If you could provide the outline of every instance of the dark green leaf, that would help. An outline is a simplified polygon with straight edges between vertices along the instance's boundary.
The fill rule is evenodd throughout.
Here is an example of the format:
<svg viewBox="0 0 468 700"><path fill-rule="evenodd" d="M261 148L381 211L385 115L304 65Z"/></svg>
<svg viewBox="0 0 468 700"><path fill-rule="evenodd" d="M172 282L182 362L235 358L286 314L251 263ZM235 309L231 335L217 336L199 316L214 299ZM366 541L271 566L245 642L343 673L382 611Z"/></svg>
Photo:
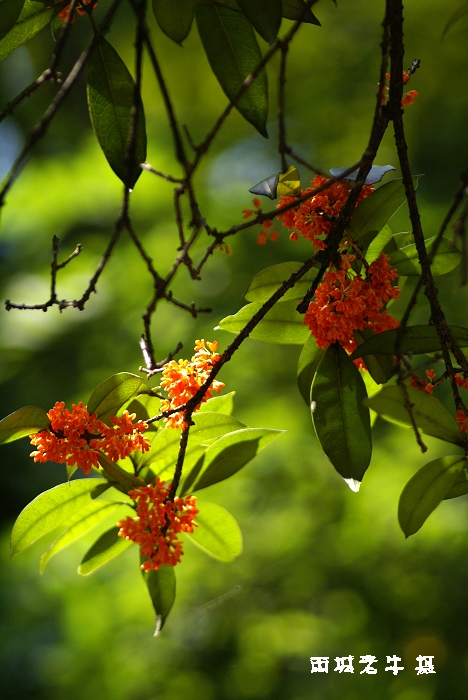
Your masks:
<svg viewBox="0 0 468 700"><path fill-rule="evenodd" d="M250 333L251 338L277 344L304 344L310 335L310 331L303 323L304 317L296 311L297 300L289 300L282 302L277 302L274 306L263 318ZM228 316L219 323L219 328L232 333L239 333L247 323L262 307L262 303L252 303L240 309L238 313L232 316Z"/></svg>
<svg viewBox="0 0 468 700"><path fill-rule="evenodd" d="M42 536L62 525L79 510L87 507L89 503L109 488L109 484L102 479L89 479L82 479L59 485L41 494L25 507L18 517L14 525L11 537L11 557L24 550Z"/></svg>
<svg viewBox="0 0 468 700"><path fill-rule="evenodd" d="M315 375L311 395L312 402L311 406L313 420L318 439L325 453L335 468L353 490L357 491L371 458L372 448L369 412L362 402L367 396L366 389L360 373L341 346L335 343L327 349Z"/></svg>
<svg viewBox="0 0 468 700"><path fill-rule="evenodd" d="M217 6L201 5L196 9L196 16L199 33L211 67L225 93L230 101L234 99L246 79L260 63L262 57L251 25L244 15L224 7ZM262 70L259 75L236 103L236 107L245 119L254 125L263 136L267 137L266 124L268 113L268 86L266 70Z"/></svg>
<svg viewBox="0 0 468 700"><path fill-rule="evenodd" d="M282 16L287 19L294 20L301 20L306 23L310 23L319 26L321 26L320 22L310 9L306 7L304 0L282 0Z"/></svg>
<svg viewBox="0 0 468 700"><path fill-rule="evenodd" d="M163 565L157 570L151 570L148 572L143 572L143 577L151 599L156 616L156 626L154 636L158 635L162 629L169 614L175 600L176 592L176 581L174 567L167 565Z"/></svg>
<svg viewBox="0 0 468 700"><path fill-rule="evenodd" d="M19 17L24 4L25 0L0 0L0 37L8 32L16 23Z"/></svg>
<svg viewBox="0 0 468 700"><path fill-rule="evenodd" d="M457 455L439 458L423 466L410 480L406 485L400 497L398 512L399 523L406 537L417 532L430 514L445 497L457 478L463 471L466 460L464 456Z"/></svg>
<svg viewBox="0 0 468 700"><path fill-rule="evenodd" d="M152 0L153 10L158 23L162 31L171 39L180 45L188 35L190 31L194 16L195 10L198 0Z"/></svg>
<svg viewBox="0 0 468 700"><path fill-rule="evenodd" d="M0 61L20 46L27 42L45 26L46 26L57 13L66 6L66 2L54 3L46 3L39 0L25 0L17 22L9 31L0 35ZM0 4L0 10L3 19L5 0Z"/></svg>
<svg viewBox="0 0 468 700"><path fill-rule="evenodd" d="M365 364L374 381L378 384L385 384L390 378L394 371L394 362L391 356L383 354L366 354L363 358ZM358 346L364 343L367 339L372 338L376 335L371 329L368 328L361 331L355 331L354 336Z"/></svg>
<svg viewBox="0 0 468 700"><path fill-rule="evenodd" d="M396 169L394 167L389 165L385 166L378 166L374 165L371 168L365 180L365 185L375 184L381 181L385 174ZM334 168L330 169L330 174L334 177L339 178L350 168L346 167ZM359 172L358 168L351 173L347 175L345 179L353 181L356 181Z"/></svg>
<svg viewBox="0 0 468 700"><path fill-rule="evenodd" d="M417 246L413 243L391 253L389 264L402 276L419 276L422 272L418 257ZM431 271L434 276L438 276L446 274L454 269L460 264L461 256L460 252L448 239L442 238L435 256L431 264ZM430 254L436 236L425 241L427 250Z"/></svg>
<svg viewBox="0 0 468 700"><path fill-rule="evenodd" d="M133 162L128 162L127 154L131 125L131 114L135 99L135 83L125 64L115 50L102 36L91 55L88 66L88 82L87 89L90 118L98 141L109 164L116 174L129 189L133 188L141 173L140 163L146 160L146 134L144 113L141 99L138 95L139 116L136 129L135 152Z"/></svg>
<svg viewBox="0 0 468 700"><path fill-rule="evenodd" d="M440 351L441 347L435 326L421 325L419 326L409 326L405 330L401 345L401 351L403 354L410 353L413 355ZM395 345L397 338L398 330L389 330L372 336L356 349L350 357L354 360L367 354L378 354L395 355ZM457 326L448 326L460 347L468 347L468 329Z"/></svg>
<svg viewBox="0 0 468 700"><path fill-rule="evenodd" d="M261 428L248 428L226 434L214 442L205 452L202 468L193 486L190 487L192 491L200 490L228 478L238 471L250 461L265 447L283 431Z"/></svg>
<svg viewBox="0 0 468 700"><path fill-rule="evenodd" d="M229 562L242 553L242 534L236 521L229 512L217 504L205 502L198 502L199 512L195 519L198 525L188 536L191 540L209 555L222 561Z"/></svg>
<svg viewBox="0 0 468 700"><path fill-rule="evenodd" d="M468 476L466 468L466 465L463 465L463 469L457 474L454 482L445 495L443 499L450 499L459 497L468 494Z"/></svg>
<svg viewBox="0 0 468 700"><path fill-rule="evenodd" d="M271 45L276 38L280 27L282 15L282 5L281 0L237 0L239 6L246 17L263 39Z"/></svg>
<svg viewBox="0 0 468 700"><path fill-rule="evenodd" d="M271 266L263 270L253 278L244 294L245 299L250 302L264 302L268 300L274 292L278 290L287 279L303 265L303 263L297 262L286 262ZM294 286L292 289L288 290L282 298L282 301L289 299L302 299L310 287L317 274L317 268L311 268Z"/></svg>
<svg viewBox="0 0 468 700"><path fill-rule="evenodd" d="M126 372L121 372L110 377L100 384L92 393L88 401L87 408L90 415L96 413L101 420L105 421L116 414L119 408L137 394L143 382L142 378L136 375Z"/></svg>
<svg viewBox="0 0 468 700"><path fill-rule="evenodd" d="M438 438L454 444L463 445L463 440L456 421L439 400L425 391L412 387L407 387L409 400L412 406L412 411L416 424L421 431L430 436ZM404 396L400 386L389 386L383 388L379 393L365 400L366 404L385 419L402 427L411 428L412 424L405 405Z"/></svg>
<svg viewBox="0 0 468 700"><path fill-rule="evenodd" d="M453 29L468 26L468 3L465 3L454 11L450 18L445 27L442 35L442 39Z"/></svg>
<svg viewBox="0 0 468 700"><path fill-rule="evenodd" d="M102 534L84 556L82 561L78 569L78 573L82 575L88 575L107 563L134 544L133 541L117 536L120 528L116 526Z"/></svg>
<svg viewBox="0 0 468 700"><path fill-rule="evenodd" d="M236 391L231 392L220 396L216 396L209 399L197 410L200 412L208 412L221 413L227 415L232 415L233 407L233 401Z"/></svg>
<svg viewBox="0 0 468 700"><path fill-rule="evenodd" d="M299 390L307 405L310 409L310 401L311 387L315 373L323 357L325 350L317 346L313 335L310 335L303 348L298 362L297 373L297 381Z"/></svg>
<svg viewBox="0 0 468 700"><path fill-rule="evenodd" d="M28 406L18 410L7 416L0 421L0 444L11 442L40 431L50 428L50 422L46 412L42 408L34 406Z"/></svg>

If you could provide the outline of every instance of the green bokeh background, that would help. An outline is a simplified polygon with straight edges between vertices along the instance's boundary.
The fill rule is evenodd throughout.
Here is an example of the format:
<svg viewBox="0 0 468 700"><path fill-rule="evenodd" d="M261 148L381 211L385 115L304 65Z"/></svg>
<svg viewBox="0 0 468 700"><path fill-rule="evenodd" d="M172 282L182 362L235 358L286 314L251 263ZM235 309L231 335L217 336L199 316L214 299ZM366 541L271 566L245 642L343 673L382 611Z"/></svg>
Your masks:
<svg viewBox="0 0 468 700"><path fill-rule="evenodd" d="M63 551L39 577L38 561L53 535L9 562L7 541L13 520L30 499L65 479L61 466L32 464L27 440L1 448L0 697L45 700L163 700L318 699L462 700L468 697L468 558L466 497L443 503L416 535L406 542L397 524L397 499L406 481L423 463L451 451L445 444L430 439L428 455L420 454L410 433L376 422L374 457L359 494L351 493L317 446L308 410L295 388L295 368L300 348L268 345L248 339L221 374L228 390L236 390L235 415L252 427L261 426L288 430L243 471L200 495L229 509L241 523L245 553L229 566L208 558L188 542L183 562L177 567L178 597L167 626L157 640L152 638L153 612L138 569L138 553L134 547L87 579L76 576L77 564L92 541L92 535ZM59 297L79 297L104 248L118 211L122 191L92 135L86 110L84 81L80 82L9 195L2 216L0 251L2 298L34 304L48 299L50 240L59 235L63 257L81 242L84 253L59 275ZM130 241L123 239L85 311L0 312L0 403L3 415L29 403L49 408L57 400L84 401L94 386L114 372L138 370L141 317L152 286ZM366 146L375 98L383 2L364 0L321 1L315 9L323 28L304 26L291 47L287 92L289 141L302 156L325 170L355 163ZM467 33L462 27L441 40L442 30L459 1L415 0L406 7L406 64L419 57L422 65L410 85L421 95L405 116L414 173L424 173L419 191L425 236L434 235L467 162ZM175 287L180 298L213 307L213 314L195 319L173 307L161 306L153 325L159 358L165 356L182 339L188 357L195 337L217 338L223 349L232 337L213 329L221 318L240 309L244 289L254 274L273 262L305 259L310 250L306 242L290 243L284 228L279 241L258 248L253 230L232 239L233 256L217 252L206 267L203 282L192 282L182 269ZM196 180L201 208L211 224L221 229L241 221L240 211L251 203L247 188L278 169L275 77L279 62L270 65L271 91L270 141L264 140L235 113L220 133ZM195 29L180 49L154 27L155 40L181 122L187 124L195 141L202 139L226 101L209 69ZM161 271L171 264L177 243L170 184L144 172L133 194L132 221ZM45 67L54 42L47 29L0 64L0 103L6 103ZM177 176L173 162L171 137L158 89L148 69L144 89L149 141L148 162ZM47 86L0 127L0 166L4 171L54 91ZM458 270L438 281L450 322L466 326L467 288L460 289ZM309 656L351 656L355 657L356 674L325 674L311 674ZM124 7L109 38L131 67L133 19ZM418 654L435 655L436 675L416 676L415 659ZM398 165L390 132L380 148L377 163ZM405 670L396 676L384 671L386 654L402 656ZM377 656L377 675L360 675L359 655ZM74 54L89 31L84 20L77 20ZM395 231L408 230L407 213L401 210L391 224ZM427 323L427 308L422 302L413 320ZM193 257L202 255L204 240Z"/></svg>

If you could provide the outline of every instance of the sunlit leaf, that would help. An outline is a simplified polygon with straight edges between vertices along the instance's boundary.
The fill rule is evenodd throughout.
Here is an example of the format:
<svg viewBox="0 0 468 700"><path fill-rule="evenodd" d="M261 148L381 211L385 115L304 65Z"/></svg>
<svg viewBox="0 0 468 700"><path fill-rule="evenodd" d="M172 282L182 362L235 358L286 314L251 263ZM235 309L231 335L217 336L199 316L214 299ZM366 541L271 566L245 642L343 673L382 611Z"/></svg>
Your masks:
<svg viewBox="0 0 468 700"><path fill-rule="evenodd" d="M236 521L228 511L217 504L205 502L198 502L199 512L195 519L199 527L195 527L193 533L186 534L194 543L211 556L222 561L229 562L241 554L242 550L242 534Z"/></svg>
<svg viewBox="0 0 468 700"><path fill-rule="evenodd" d="M422 390L412 387L406 387L415 422L419 429L427 435L441 439L454 444L463 445L463 439L455 419L437 398ZM366 404L385 419L402 427L408 428L412 427L411 419L405 406L404 394L400 386L386 386L379 393L365 400Z"/></svg>
<svg viewBox="0 0 468 700"><path fill-rule="evenodd" d="M281 0L237 0L238 4L246 17L263 39L271 45L276 37L281 23L282 13L282 7Z"/></svg>
<svg viewBox="0 0 468 700"><path fill-rule="evenodd" d="M15 25L8 31L0 33L0 60L3 60L9 54L28 41L39 32L42 28L46 26L57 13L66 6L67 1L58 3L46 3L39 0L25 0L24 4ZM0 11L3 20L4 7L6 0L4 0L0 5ZM8 13L9 17L13 16Z"/></svg>
<svg viewBox="0 0 468 700"><path fill-rule="evenodd" d="M244 294L245 299L250 302L264 302L268 300L274 292L278 290L287 279L303 265L303 263L297 262L286 262L273 265L261 271L253 278ZM293 287L284 294L282 301L289 299L302 299L310 287L318 272L317 268L311 268Z"/></svg>
<svg viewBox="0 0 468 700"><path fill-rule="evenodd" d="M379 166L373 165L370 170L365 180L365 185L375 184L381 181L385 174L396 169L394 167L389 165L385 166ZM329 173L334 177L339 178L350 168L349 167L331 168ZM360 169L357 169L345 176L347 180L356 181Z"/></svg>
<svg viewBox="0 0 468 700"><path fill-rule="evenodd" d="M87 88L89 112L94 131L103 152L111 168L128 188L133 188L141 173L140 163L146 160L146 134L144 113L141 99L138 95L139 116L136 128L135 149L132 162L128 162L128 146L132 122L131 117L132 108L135 102L136 89L134 81L125 64L115 50L102 36L91 55L88 65L88 83Z"/></svg>
<svg viewBox="0 0 468 700"><path fill-rule="evenodd" d="M0 444L11 442L40 431L50 428L50 422L46 412L42 408L34 406L27 406L18 410L7 416L0 421Z"/></svg>
<svg viewBox="0 0 468 700"><path fill-rule="evenodd" d="M196 11L197 25L202 42L211 67L221 86L230 101L234 99L246 79L260 63L262 56L256 40L252 26L243 14L220 6L200 5ZM245 119L254 125L263 136L267 137L266 124L268 113L268 86L266 70L262 70L259 75L236 103L236 107Z"/></svg>
<svg viewBox="0 0 468 700"><path fill-rule="evenodd" d="M301 185L299 172L296 167L291 165L286 170L284 173L280 173L277 188L277 196L301 196Z"/></svg>
<svg viewBox="0 0 468 700"><path fill-rule="evenodd" d="M357 490L371 459L372 447L369 411L363 402L367 395L365 386L359 371L339 344L332 344L326 351L316 373L311 392L313 422L320 443L325 453L337 471L347 482L353 490Z"/></svg>
<svg viewBox="0 0 468 700"><path fill-rule="evenodd" d="M220 413L228 415L232 415L233 407L233 402L236 392L234 391L220 396L215 396L207 400L198 410L200 412L209 412Z"/></svg>
<svg viewBox="0 0 468 700"><path fill-rule="evenodd" d="M304 318L296 309L297 301L293 300L277 302L249 334L251 338L277 344L304 344L310 335L310 331L303 323ZM262 303L253 303L241 308L239 312L220 321L219 328L232 333L239 333L244 327L262 307Z"/></svg>
<svg viewBox="0 0 468 700"><path fill-rule="evenodd" d="M433 326L421 325L419 326L409 326L405 329L400 348L403 354L410 353L413 355L440 351L441 347L436 328ZM398 335L398 330L394 329L374 335L368 339L353 352L351 356L352 360L371 354L378 354L395 355L395 346ZM449 326L452 335L461 347L468 347L468 329L457 326Z"/></svg>
<svg viewBox="0 0 468 700"><path fill-rule="evenodd" d="M307 405L310 409L310 399L311 387L315 373L323 357L325 350L317 346L315 339L311 333L301 352L298 363L297 372L297 382L299 390Z"/></svg>
<svg viewBox="0 0 468 700"><path fill-rule="evenodd" d="M91 415L96 413L100 420L106 421L112 416L116 414L119 408L133 397L137 395L139 390L143 383L142 377L126 372L121 372L110 377L100 384L92 393L88 401L87 407L88 411Z"/></svg>
<svg viewBox="0 0 468 700"><path fill-rule="evenodd" d="M457 455L439 458L423 466L410 480L406 485L400 497L398 512L399 523L406 537L412 535L418 531L430 514L445 497L459 475L463 472L466 461L464 456Z"/></svg>
<svg viewBox="0 0 468 700"><path fill-rule="evenodd" d="M320 22L310 9L306 7L304 0L282 0L282 16L287 19L294 20L302 20L303 22L321 26Z"/></svg>
<svg viewBox="0 0 468 700"><path fill-rule="evenodd" d="M194 18L195 8L199 0L152 0L152 4L154 13L159 26L166 35L176 43L181 44L190 32L191 26Z"/></svg>
<svg viewBox="0 0 468 700"><path fill-rule="evenodd" d="M418 276L422 274L421 266L419 262L417 249L415 243L413 243L391 253L389 263L401 276ZM438 276L446 274L453 270L460 264L461 258L461 253L448 239L442 238L438 247L437 252L431 264L431 269L433 276ZM436 236L425 241L427 250L430 254Z"/></svg>
<svg viewBox="0 0 468 700"><path fill-rule="evenodd" d="M372 241L367 249L365 257L366 261L370 264L378 258L385 247L392 238L392 232L391 228L387 224L383 228Z"/></svg>
<svg viewBox="0 0 468 700"><path fill-rule="evenodd" d="M113 559L134 544L133 541L118 536L119 528L116 526L102 534L84 556L77 572L82 575L87 575L93 572Z"/></svg>
<svg viewBox="0 0 468 700"><path fill-rule="evenodd" d="M88 479L73 480L69 483L61 484L41 494L25 507L18 517L14 525L11 537L11 557L24 550L38 539L58 527L65 524L69 518L82 508L87 507L92 500L96 498L109 488L109 484L102 479Z"/></svg>
<svg viewBox="0 0 468 700"><path fill-rule="evenodd" d="M156 616L156 624L154 636L158 635L162 629L169 614L175 600L176 592L176 581L174 567L167 565L163 565L157 570L151 570L148 572L143 572L143 577L149 593Z"/></svg>
<svg viewBox="0 0 468 700"><path fill-rule="evenodd" d="M16 23L19 17L24 4L25 0L0 0L0 37L8 32Z"/></svg>

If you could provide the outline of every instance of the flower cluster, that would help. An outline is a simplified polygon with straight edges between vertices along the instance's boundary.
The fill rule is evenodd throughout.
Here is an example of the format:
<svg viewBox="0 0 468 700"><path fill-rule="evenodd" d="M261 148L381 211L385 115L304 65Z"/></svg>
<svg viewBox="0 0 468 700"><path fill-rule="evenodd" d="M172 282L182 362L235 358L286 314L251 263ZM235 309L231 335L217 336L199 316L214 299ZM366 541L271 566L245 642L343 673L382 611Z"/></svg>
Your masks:
<svg viewBox="0 0 468 700"><path fill-rule="evenodd" d="M298 241L298 232L306 239L310 240L313 246L319 249L324 249L326 244L326 237L329 233L338 214L349 196L350 188L350 182L343 181L334 183L324 190L311 197L294 208L290 209L283 213L278 214L278 218L288 230L292 231L289 239ZM302 196L310 194L316 189L324 185L328 180L323 176L317 175L311 183L313 187L301 192ZM373 185L364 185L360 193L357 204L370 195L374 190ZM288 196L282 196L276 208L281 209L286 205L296 201L296 197Z"/></svg>
<svg viewBox="0 0 468 700"><path fill-rule="evenodd" d="M399 276L388 264L389 257L382 253L368 268L366 278L359 274L352 276L349 272L354 255L342 255L340 269L330 269L324 276L315 293L315 300L310 303L303 321L310 329L319 347L324 348L337 341L350 353L355 349L354 331L370 328L377 333L397 327L399 322L381 309L390 298L398 299L399 289L390 283Z"/></svg>
<svg viewBox="0 0 468 700"><path fill-rule="evenodd" d="M96 0L80 0L79 4L82 5L75 10L81 16L87 13L83 6L93 5L94 6L90 9L94 9L95 5L97 4ZM65 21L68 19L70 12L70 3L65 8L58 13L59 20ZM75 20L75 15L70 19L72 24Z"/></svg>
<svg viewBox="0 0 468 700"><path fill-rule="evenodd" d="M166 486L157 476L155 486L149 485L129 491L129 495L136 503L136 518L128 517L116 524L120 529L119 536L137 543L140 547L140 553L146 560L140 567L145 571L158 570L161 565L167 564L174 566L179 562L183 553L183 544L177 537L177 532L192 532L197 524L194 520L198 512L195 496L177 497L172 501L167 500L170 490L170 485Z"/></svg>
<svg viewBox="0 0 468 700"><path fill-rule="evenodd" d="M217 352L218 342L208 342L199 339L195 343L195 353L191 360L172 360L164 366L162 373L161 387L167 392L169 399L164 399L161 403L161 411L173 410L187 403L205 382L212 370L219 360L220 356ZM172 413L163 419L168 427L185 429L186 425L184 411ZM225 385L221 382L213 380L202 399L195 410L199 408L201 404L211 397L213 391L219 392Z"/></svg>
<svg viewBox="0 0 468 700"><path fill-rule="evenodd" d="M98 456L101 451L112 461L116 462L136 450L143 452L149 450L149 441L142 434L147 428L147 424L142 421L133 422L136 416L125 410L122 416L111 418L112 427L97 419L97 414L90 414L81 402L77 405L73 405L71 413L62 402L57 402L54 408L48 412L51 428L32 435L31 442L38 449L30 454L36 462L52 461L81 468L85 474L90 473L91 469L99 466Z"/></svg>
<svg viewBox="0 0 468 700"><path fill-rule="evenodd" d="M410 90L402 97L401 104L403 110L407 105L412 104L419 95L417 91L413 90ZM386 104L387 98L388 87L384 84L382 99L382 105ZM403 71L403 84L405 84L409 81L411 76L405 71ZM388 72L385 77L389 81L391 76Z"/></svg>
<svg viewBox="0 0 468 700"><path fill-rule="evenodd" d="M263 222L261 230L256 239L257 244L262 245L266 244L268 237L272 240L277 240L279 236L275 230L272 230L274 225L271 219L268 219ZM242 211L243 218L247 219L254 215L257 215L261 213L261 201L257 198L255 198L251 201L256 210L254 210L247 208Z"/></svg>
<svg viewBox="0 0 468 700"><path fill-rule="evenodd" d="M434 385L433 381L436 377L436 372L432 369L426 371L427 380L421 380L417 374L413 373L410 377L410 385L416 388L418 388L432 395L435 384Z"/></svg>

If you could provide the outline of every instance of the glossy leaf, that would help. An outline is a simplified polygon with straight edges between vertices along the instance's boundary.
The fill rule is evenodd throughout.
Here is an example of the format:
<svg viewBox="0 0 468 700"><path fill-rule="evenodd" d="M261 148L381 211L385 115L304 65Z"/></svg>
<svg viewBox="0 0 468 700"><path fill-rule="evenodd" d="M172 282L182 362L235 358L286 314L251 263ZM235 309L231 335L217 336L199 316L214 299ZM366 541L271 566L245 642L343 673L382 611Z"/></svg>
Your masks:
<svg viewBox="0 0 468 700"><path fill-rule="evenodd" d="M149 593L156 616L156 624L154 636L158 636L163 627L175 600L176 592L176 581L174 567L167 565L161 565L158 571L152 570L148 572L143 572L143 577Z"/></svg>
<svg viewBox="0 0 468 700"><path fill-rule="evenodd" d="M0 421L0 444L11 442L40 431L50 428L50 422L46 412L42 408L34 406L28 406L18 410L7 416Z"/></svg>
<svg viewBox="0 0 468 700"><path fill-rule="evenodd" d="M400 526L406 537L413 535L420 529L429 515L445 497L459 475L463 472L466 461L464 456L457 455L439 458L423 466L410 480L406 485L401 495L399 502L398 515Z"/></svg>
<svg viewBox="0 0 468 700"><path fill-rule="evenodd" d="M278 290L287 279L303 265L303 263L297 262L286 262L270 266L259 273L253 278L244 294L245 299L250 302L264 302L268 300L274 292ZM292 289L288 290L282 298L282 301L290 299L302 299L310 287L318 272L317 268L311 268L294 286Z"/></svg>
<svg viewBox="0 0 468 700"><path fill-rule="evenodd" d="M296 311L297 301L292 299L284 302L277 302L274 306L263 318L250 333L251 338L277 344L304 344L310 335L310 331L303 323L304 317ZM218 328L236 334L240 332L263 305L259 303L252 303L240 309L237 314L227 317L220 322Z"/></svg>
<svg viewBox="0 0 468 700"><path fill-rule="evenodd" d="M334 344L327 349L316 373L311 392L313 422L321 446L335 468L353 490L357 490L371 459L372 447L369 411L362 401L367 397L365 385L358 370L340 345Z"/></svg>
<svg viewBox="0 0 468 700"><path fill-rule="evenodd" d="M456 498L468 494L468 475L465 462L464 466L459 473L457 473L455 480L452 485L444 496L444 500L449 499Z"/></svg>
<svg viewBox="0 0 468 700"><path fill-rule="evenodd" d="M255 70L262 58L251 24L243 14L221 6L200 5L196 11L197 26L209 63L223 90L230 101L234 100L244 81ZM262 70L259 75L236 103L236 107L245 119L254 125L263 136L267 137L266 124L268 113L268 86L266 70Z"/></svg>
<svg viewBox="0 0 468 700"><path fill-rule="evenodd" d="M301 196L301 185L299 172L296 167L291 165L287 168L285 172L279 174L277 189L277 196Z"/></svg>
<svg viewBox="0 0 468 700"><path fill-rule="evenodd" d="M410 353L413 355L440 351L441 347L435 326L421 325L418 326L408 326L405 331L401 344L401 351L403 354ZM351 356L353 360L368 354L378 354L395 355L395 346L398 335L398 330L394 329L374 335L368 339L353 352ZM449 326L450 330L460 346L461 347L468 347L468 329L457 326Z"/></svg>
<svg viewBox="0 0 468 700"><path fill-rule="evenodd" d="M276 173L270 176L269 176L258 183L248 190L250 193L262 196L265 196L272 200L277 199L277 191L279 179L279 173Z"/></svg>
<svg viewBox="0 0 468 700"><path fill-rule="evenodd" d="M107 563L134 544L134 542L118 536L120 528L116 526L102 534L84 556L82 561L78 569L78 573L82 575L88 575Z"/></svg>
<svg viewBox="0 0 468 700"><path fill-rule="evenodd" d="M137 397L131 399L127 404L123 404L121 408L117 411L117 415L120 415L125 408L131 414L135 413L135 420L141 420L145 421L159 414L160 410L160 400L158 397L145 394L138 393ZM155 433L160 429L161 425L159 422L153 422L148 425L148 429L145 435L150 438L155 437L149 433Z"/></svg>
<svg viewBox="0 0 468 700"><path fill-rule="evenodd" d="M97 139L110 166L128 188L133 188L141 173L140 163L146 160L146 133L143 105L139 97L139 118L137 122L134 161L127 163L127 154L131 125L131 113L135 98L135 83L125 64L115 50L105 39L101 37L89 59L87 92L90 117Z"/></svg>
<svg viewBox="0 0 468 700"><path fill-rule="evenodd" d="M99 418L104 421L117 413L118 409L133 397L137 395L139 390L143 383L142 377L126 372L121 372L110 377L100 384L92 393L88 401L87 408L90 415L96 413Z"/></svg>
<svg viewBox="0 0 468 700"><path fill-rule="evenodd" d="M42 28L46 26L57 13L66 6L66 2L47 4L38 0L25 0L17 22L9 31L0 34L0 61L12 52L35 36ZM5 0L0 5L0 11L3 16Z"/></svg>
<svg viewBox="0 0 468 700"><path fill-rule="evenodd" d="M381 384L385 384L394 373L394 364L393 357L386 354L367 354L362 356L367 369L376 383ZM360 331L355 331L354 336L359 348L367 339L374 337L376 334L371 329L367 328Z"/></svg>
<svg viewBox="0 0 468 700"><path fill-rule="evenodd" d="M66 523L68 519L80 510L88 506L90 502L96 498L109 488L109 484L102 479L87 478L72 481L69 483L61 484L41 494L25 507L18 517L14 525L11 537L11 557L24 550L45 534Z"/></svg>
<svg viewBox="0 0 468 700"><path fill-rule="evenodd" d="M228 511L217 504L205 502L198 502L199 512L195 519L198 525L193 532L187 535L194 543L212 557L228 563L241 554L242 550L242 534L236 521Z"/></svg>
<svg viewBox="0 0 468 700"><path fill-rule="evenodd" d="M166 35L176 43L181 44L189 33L193 22L195 10L198 0L152 0L152 5L155 16L159 26Z"/></svg>
<svg viewBox="0 0 468 700"><path fill-rule="evenodd" d="M282 7L281 0L237 0L239 6L246 17L263 39L271 45L274 41L278 33L281 22L282 14Z"/></svg>
<svg viewBox="0 0 468 700"><path fill-rule="evenodd" d="M418 257L417 246L413 243L391 253L389 264L402 276L420 276L422 272ZM431 265L431 269L433 276L438 276L446 274L454 269L460 264L461 258L461 253L448 239L442 238ZM429 253L431 250L436 237L426 240L426 247Z"/></svg>
<svg viewBox="0 0 468 700"><path fill-rule="evenodd" d="M311 333L301 352L298 363L297 372L297 382L300 393L309 408L310 408L310 401L311 387L315 373L323 357L325 350L317 346L315 339Z"/></svg>
<svg viewBox="0 0 468 700"><path fill-rule="evenodd" d="M20 15L25 0L0 0L0 37L8 32L16 23Z"/></svg>
<svg viewBox="0 0 468 700"><path fill-rule="evenodd" d="M463 439L455 419L437 398L422 390L412 387L407 387L409 400L412 405L412 411L417 427L426 434L454 444L463 445ZM385 419L402 427L411 428L412 424L405 405L404 396L400 386L387 386L374 396L365 400L366 404Z"/></svg>
<svg viewBox="0 0 468 700"><path fill-rule="evenodd" d="M125 502L117 502L102 500L95 500L90 503L72 516L66 523L67 528L54 542L41 557L40 562L40 573L43 573L47 564L51 557L73 542L77 540L102 522L115 511L123 506Z"/></svg>
<svg viewBox="0 0 468 700"><path fill-rule="evenodd" d="M215 396L207 400L198 410L198 412L208 412L221 413L227 415L232 415L233 407L233 402L236 392L234 391L220 396Z"/></svg>
<svg viewBox="0 0 468 700"><path fill-rule="evenodd" d="M310 8L306 8L305 2L302 0L282 0L282 16L287 19L294 20L302 20L303 22L321 26L321 24L317 17L313 14Z"/></svg>
<svg viewBox="0 0 468 700"><path fill-rule="evenodd" d="M241 469L275 438L284 431L261 428L247 428L226 434L214 442L206 451L201 460L202 465L194 484L188 488L192 491L200 490L228 478Z"/></svg>
<svg viewBox="0 0 468 700"><path fill-rule="evenodd" d="M367 250L365 257L366 261L370 264L376 260L384 249L393 236L391 228L386 224L383 228L371 242Z"/></svg>
<svg viewBox="0 0 468 700"><path fill-rule="evenodd" d="M370 170L365 180L365 185L375 184L381 181L388 172L396 170L394 167L389 165L385 166L379 166L373 165ZM330 174L334 177L339 178L350 168L346 167L334 168L330 169ZM358 168L346 176L346 180L356 181L359 172Z"/></svg>

